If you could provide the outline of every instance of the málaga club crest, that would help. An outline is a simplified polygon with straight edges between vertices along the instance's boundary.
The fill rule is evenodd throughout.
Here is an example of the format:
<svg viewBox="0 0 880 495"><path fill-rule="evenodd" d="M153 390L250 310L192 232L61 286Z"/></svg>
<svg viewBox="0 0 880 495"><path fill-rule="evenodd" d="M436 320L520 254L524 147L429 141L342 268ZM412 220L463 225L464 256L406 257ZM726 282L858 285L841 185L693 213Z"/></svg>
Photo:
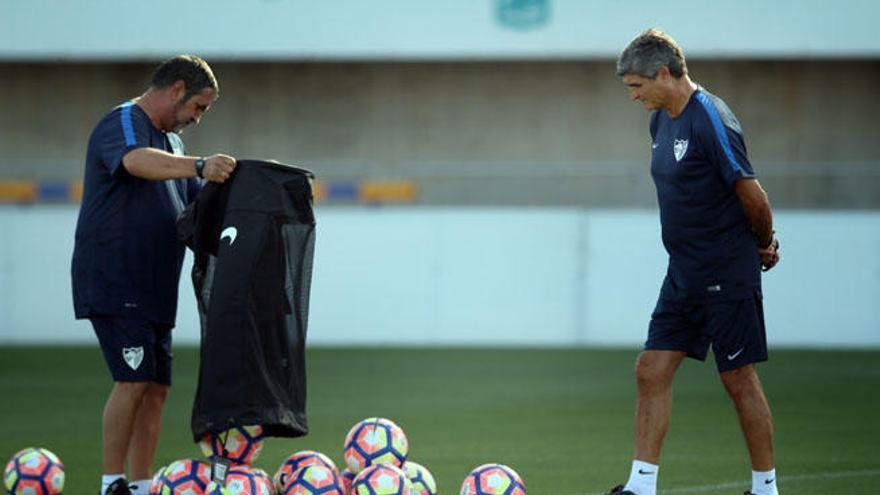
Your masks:
<svg viewBox="0 0 880 495"><path fill-rule="evenodd" d="M686 153L688 146L688 140L679 139L675 139L673 147L674 154L676 161L680 161Z"/></svg>

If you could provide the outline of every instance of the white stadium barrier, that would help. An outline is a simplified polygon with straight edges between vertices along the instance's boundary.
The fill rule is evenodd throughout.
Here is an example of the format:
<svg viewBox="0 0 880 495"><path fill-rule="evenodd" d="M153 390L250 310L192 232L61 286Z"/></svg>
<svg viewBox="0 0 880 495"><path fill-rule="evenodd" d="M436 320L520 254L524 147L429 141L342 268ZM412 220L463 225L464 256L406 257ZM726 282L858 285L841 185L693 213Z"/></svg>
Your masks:
<svg viewBox="0 0 880 495"><path fill-rule="evenodd" d="M656 210L586 210L571 208L417 208L317 207L318 226L308 339L312 345L487 346L639 346L644 340L647 324L665 268L666 256L660 243ZM774 220L782 242L783 262L764 277L765 308L770 346L820 348L880 347L880 212L778 211ZM73 320L70 290L70 263L77 208L66 206L0 207L0 344L71 344L95 342L89 323ZM176 343L198 342L198 320L188 272L192 262L187 260L182 278Z"/></svg>

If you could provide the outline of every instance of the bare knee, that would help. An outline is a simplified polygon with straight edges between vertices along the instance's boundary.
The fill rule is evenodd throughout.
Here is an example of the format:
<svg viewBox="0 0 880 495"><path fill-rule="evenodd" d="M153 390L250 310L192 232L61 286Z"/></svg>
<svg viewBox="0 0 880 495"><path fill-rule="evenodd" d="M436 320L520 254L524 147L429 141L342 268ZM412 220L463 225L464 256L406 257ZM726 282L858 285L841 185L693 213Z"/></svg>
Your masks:
<svg viewBox="0 0 880 495"><path fill-rule="evenodd" d="M761 391L760 383L754 365L748 365L733 370L722 372L720 376L726 390L730 397L736 401Z"/></svg>
<svg viewBox="0 0 880 495"><path fill-rule="evenodd" d="M131 401L140 400L146 393L151 384L148 382L130 382L118 381L120 382L115 382L112 394Z"/></svg>
<svg viewBox="0 0 880 495"><path fill-rule="evenodd" d="M170 386L156 383L149 383L143 395L143 406L161 409L164 404L168 394L169 387Z"/></svg>
<svg viewBox="0 0 880 495"><path fill-rule="evenodd" d="M668 387L671 383L678 365L681 361L681 357L674 355L660 354L661 351L643 352L637 360L635 370L636 379L638 387L642 390L649 390Z"/></svg>
<svg viewBox="0 0 880 495"><path fill-rule="evenodd" d="M656 379L656 373L653 367L644 359L644 355L641 355L637 360L635 366L635 373L637 384L641 387L651 385Z"/></svg>

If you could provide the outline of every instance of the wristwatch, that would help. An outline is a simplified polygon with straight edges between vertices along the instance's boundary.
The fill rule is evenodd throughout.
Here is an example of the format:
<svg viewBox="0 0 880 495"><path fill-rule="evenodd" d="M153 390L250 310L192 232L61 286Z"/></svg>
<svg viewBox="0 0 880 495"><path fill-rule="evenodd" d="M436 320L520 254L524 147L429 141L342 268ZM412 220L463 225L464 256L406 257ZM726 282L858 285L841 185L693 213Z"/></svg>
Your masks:
<svg viewBox="0 0 880 495"><path fill-rule="evenodd" d="M206 162L204 157L200 157L196 159L195 164L195 169L198 177L200 178L204 178L203 172Z"/></svg>

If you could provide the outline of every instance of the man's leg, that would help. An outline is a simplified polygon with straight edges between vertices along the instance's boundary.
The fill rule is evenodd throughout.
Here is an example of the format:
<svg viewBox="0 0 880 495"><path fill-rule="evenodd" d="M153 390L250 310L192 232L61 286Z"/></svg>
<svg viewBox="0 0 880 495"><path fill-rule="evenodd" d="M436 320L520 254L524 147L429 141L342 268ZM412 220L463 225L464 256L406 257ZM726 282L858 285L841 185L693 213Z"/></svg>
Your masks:
<svg viewBox="0 0 880 495"><path fill-rule="evenodd" d="M102 421L103 436L102 451L103 473L101 481L102 493L109 489L115 494L130 494L125 475L126 460L133 461L127 457L132 448L138 449L138 438L143 427L138 418L141 413L151 384L157 381L170 384L170 378L163 376L157 379L157 358L155 350L157 340L153 325L146 321L112 317L96 317L91 320L103 354L114 381L114 386L105 405ZM162 369L170 369L170 360ZM136 458L135 466L139 465Z"/></svg>
<svg viewBox="0 0 880 495"><path fill-rule="evenodd" d="M145 480L151 477L151 469L160 432L162 411L169 389L168 385L150 383L146 389L135 417L131 440L128 446L129 480Z"/></svg>
<svg viewBox="0 0 880 495"><path fill-rule="evenodd" d="M103 470L105 474L125 472L125 462L137 414L149 384L149 382L115 382L104 408L102 422L103 444Z"/></svg>
<svg viewBox="0 0 880 495"><path fill-rule="evenodd" d="M741 428L745 437L751 460L753 471L769 471L774 469L773 450L773 428L771 412L758 376L755 366L751 364L733 370L722 372L720 376L723 383L736 408Z"/></svg>
<svg viewBox="0 0 880 495"><path fill-rule="evenodd" d="M171 348L172 339L170 326L153 325L153 334L155 338L154 351L155 374L145 394L135 422L135 427L128 453L130 480L129 486L133 495L147 495L151 477L151 471L161 427L161 417L171 381L173 358Z"/></svg>
<svg viewBox="0 0 880 495"><path fill-rule="evenodd" d="M715 339L712 345L722 382L735 407L743 434L745 438L752 465L752 493L758 495L778 495L773 446L773 424L771 412L759 379L755 363L764 362L768 358L761 292L757 290L752 298L716 305L711 314L712 326L715 330Z"/></svg>
<svg viewBox="0 0 880 495"><path fill-rule="evenodd" d="M641 353L636 363L637 399L635 417L635 459L653 464L659 464L661 447L670 421L672 406L672 383L676 370L686 355L686 352L674 351L648 350Z"/></svg>
<svg viewBox="0 0 880 495"><path fill-rule="evenodd" d="M651 316L645 348L636 361L635 371L637 386L637 397L634 419L634 455L629 477L625 485L618 485L609 492L615 495L656 495L660 454L671 416L672 404L672 383L676 372L683 359L689 355L697 359L704 360L710 342L701 335L699 324L699 307L666 296L667 281L664 281L656 306Z"/></svg>
<svg viewBox="0 0 880 495"><path fill-rule="evenodd" d="M611 494L656 495L660 453L671 415L672 403L672 383L676 370L686 355L684 351L644 350L636 361L637 400L635 411L635 453L629 478L625 485L616 487Z"/></svg>

